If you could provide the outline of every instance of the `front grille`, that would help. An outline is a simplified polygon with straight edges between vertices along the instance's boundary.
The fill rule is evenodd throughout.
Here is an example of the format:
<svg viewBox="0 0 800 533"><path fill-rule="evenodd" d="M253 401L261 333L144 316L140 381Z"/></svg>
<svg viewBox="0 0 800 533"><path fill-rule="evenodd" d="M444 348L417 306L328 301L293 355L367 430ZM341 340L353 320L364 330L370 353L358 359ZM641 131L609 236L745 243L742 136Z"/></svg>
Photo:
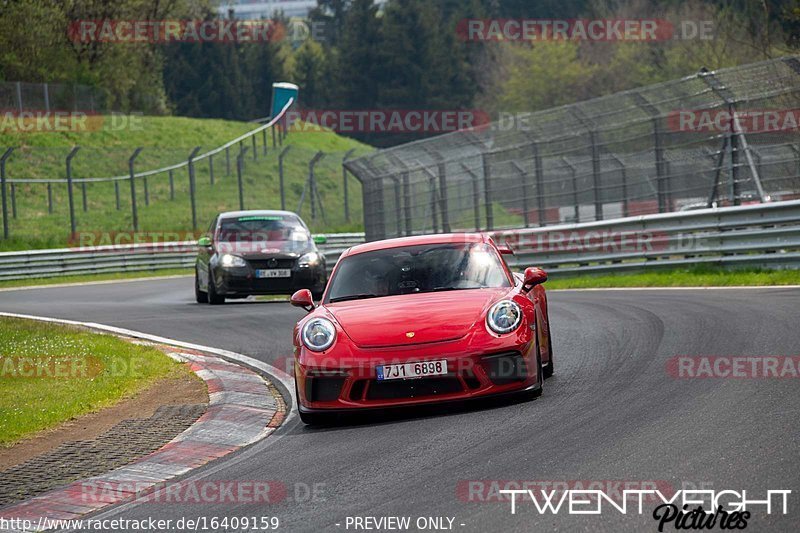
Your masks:
<svg viewBox="0 0 800 533"><path fill-rule="evenodd" d="M358 380L353 383L350 392L349 397L351 401L360 401L363 396L364 390L368 381L369 380Z"/></svg>
<svg viewBox="0 0 800 533"><path fill-rule="evenodd" d="M307 376L306 381L306 396L308 400L313 402L320 401L335 401L339 396L346 377L342 376Z"/></svg>
<svg viewBox="0 0 800 533"><path fill-rule="evenodd" d="M417 379L380 381L374 380L370 381L367 396L367 400L406 399L420 397L462 392L463 390L459 380L453 377L433 377Z"/></svg>
<svg viewBox="0 0 800 533"><path fill-rule="evenodd" d="M248 262L253 269L280 269L293 268L295 263L295 259L288 258L288 259L275 259L277 264L271 262L274 260L268 259L248 260Z"/></svg>
<svg viewBox="0 0 800 533"><path fill-rule="evenodd" d="M520 353L516 352L509 352L488 356L483 358L483 363L486 367L487 374L493 383L497 385L503 385L525 380L528 376L527 369L524 359Z"/></svg>

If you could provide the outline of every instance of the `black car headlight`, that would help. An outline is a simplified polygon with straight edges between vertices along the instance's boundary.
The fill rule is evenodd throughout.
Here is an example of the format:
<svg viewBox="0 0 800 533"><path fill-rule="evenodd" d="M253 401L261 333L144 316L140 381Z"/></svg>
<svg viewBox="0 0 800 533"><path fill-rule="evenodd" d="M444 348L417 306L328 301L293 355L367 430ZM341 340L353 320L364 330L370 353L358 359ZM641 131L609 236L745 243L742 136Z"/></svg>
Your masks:
<svg viewBox="0 0 800 533"><path fill-rule="evenodd" d="M520 325L522 317L522 313L518 304L510 300L503 300L494 304L487 315L487 325L494 333L503 334L513 331Z"/></svg>
<svg viewBox="0 0 800 533"><path fill-rule="evenodd" d="M325 350L333 344L336 338L336 331L335 327L331 321L324 318L315 318L308 321L303 327L301 333L301 337L304 344L309 350L321 352Z"/></svg>

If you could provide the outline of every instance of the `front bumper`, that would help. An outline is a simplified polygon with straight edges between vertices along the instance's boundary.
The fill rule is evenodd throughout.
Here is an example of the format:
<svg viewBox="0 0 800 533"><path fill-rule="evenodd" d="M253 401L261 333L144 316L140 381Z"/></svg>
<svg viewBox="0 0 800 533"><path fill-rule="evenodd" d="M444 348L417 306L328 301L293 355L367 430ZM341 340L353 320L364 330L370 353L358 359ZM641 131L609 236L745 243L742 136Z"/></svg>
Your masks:
<svg viewBox="0 0 800 533"><path fill-rule="evenodd" d="M215 273L216 290L218 294L229 297L255 295L270 295L291 294L298 290L306 288L317 294L324 290L327 279L324 267L293 268L290 277L284 278L256 278L255 269L247 267L226 269L219 267Z"/></svg>
<svg viewBox="0 0 800 533"><path fill-rule="evenodd" d="M535 389L539 383L535 344L531 334L522 342L497 342L473 352L464 351L463 343L442 343L416 348L375 351L354 359L326 357L303 350L303 356L295 359L295 377L297 381L299 409L304 412L336 412L465 400ZM397 380L377 381L377 367L385 364L440 360L447 360L448 371L447 375Z"/></svg>

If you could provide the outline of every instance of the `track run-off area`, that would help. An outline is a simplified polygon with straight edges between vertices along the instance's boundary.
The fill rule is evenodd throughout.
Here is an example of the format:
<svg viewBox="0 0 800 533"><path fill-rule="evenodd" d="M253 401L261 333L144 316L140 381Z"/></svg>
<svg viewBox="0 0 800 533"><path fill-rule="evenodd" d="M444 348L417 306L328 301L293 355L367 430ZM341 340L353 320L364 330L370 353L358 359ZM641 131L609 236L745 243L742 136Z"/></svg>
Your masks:
<svg viewBox="0 0 800 533"><path fill-rule="evenodd" d="M796 531L800 525L800 379L783 372L752 375L751 367L723 376L715 358L741 359L746 356L800 356L800 288L754 288L750 289L712 289L551 291L549 297L556 375L545 383L544 395L532 402L498 401L359 417L336 427L307 428L295 415L269 438L189 474L188 480L261 480L283 485L286 494L272 503L139 503L123 505L101 513L103 518L278 517L281 531L356 531L354 517L410 517L413 531L419 518L445 518L439 523L458 531L658 531L651 511L621 513L606 505L601 515L540 514L529 500L520 500L513 515L509 501L497 501L496 489L513 480L543 482L543 486L614 489L627 482L632 488L651 487L747 491L751 499L762 499L768 490L791 490L786 516L776 506L768 516L763 506L754 508L747 531ZM233 302L215 307L194 303L191 278L181 278L6 291L0 291L0 311L100 323L240 353L284 369L292 353L291 328L304 313L285 302ZM710 363L716 377L707 377L685 361Z"/></svg>

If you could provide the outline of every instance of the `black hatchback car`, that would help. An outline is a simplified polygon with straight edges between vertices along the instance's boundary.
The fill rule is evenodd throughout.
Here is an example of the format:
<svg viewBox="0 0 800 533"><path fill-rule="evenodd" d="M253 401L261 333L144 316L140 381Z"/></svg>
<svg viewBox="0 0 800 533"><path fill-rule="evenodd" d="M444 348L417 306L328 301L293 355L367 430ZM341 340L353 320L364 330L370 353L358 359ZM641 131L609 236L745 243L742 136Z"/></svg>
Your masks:
<svg viewBox="0 0 800 533"><path fill-rule="evenodd" d="M222 304L227 299L244 298L251 295L270 295L291 294L297 290L305 288L310 289L315 298L321 298L327 282L326 264L324 255L318 251L316 244L325 242L324 236L313 239L307 226L297 214L286 211L269 211L259 210L220 213L210 225L207 235L198 240L198 254L196 263L195 286L196 299L198 303Z"/></svg>

